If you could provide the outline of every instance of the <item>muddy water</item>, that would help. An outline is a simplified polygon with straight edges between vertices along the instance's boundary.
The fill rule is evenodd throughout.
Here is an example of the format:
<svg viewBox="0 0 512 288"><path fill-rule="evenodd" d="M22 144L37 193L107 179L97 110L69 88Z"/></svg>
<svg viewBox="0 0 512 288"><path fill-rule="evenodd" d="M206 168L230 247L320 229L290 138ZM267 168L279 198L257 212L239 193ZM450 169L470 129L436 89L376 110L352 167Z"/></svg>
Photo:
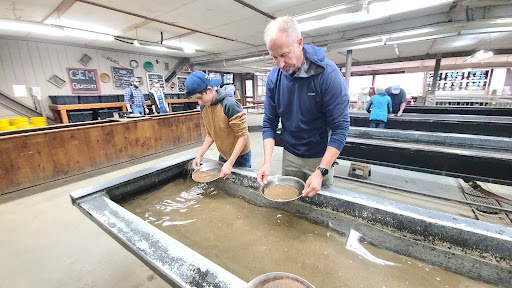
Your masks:
<svg viewBox="0 0 512 288"><path fill-rule="evenodd" d="M204 182L209 182L218 178L219 178L219 173L217 173L209 171L195 171L192 175L193 180L197 182L206 183Z"/></svg>
<svg viewBox="0 0 512 288"><path fill-rule="evenodd" d="M276 184L265 189L264 191L264 195L268 198L274 200L288 200L296 198L299 194L299 191L293 186L285 184Z"/></svg>
<svg viewBox="0 0 512 288"><path fill-rule="evenodd" d="M307 287L300 283L294 280L290 279L280 279L267 283L269 284L264 285L263 288L307 288Z"/></svg>
<svg viewBox="0 0 512 288"><path fill-rule="evenodd" d="M207 184L199 184L189 180L178 180L152 193L140 196L122 205L130 211L247 282L262 274L279 271L295 274L305 279L317 288L352 287L474 287L493 287L385 250L380 249L360 241L361 237L355 230L348 237L332 230L312 224L304 220L278 210L253 206L238 198L229 197Z"/></svg>

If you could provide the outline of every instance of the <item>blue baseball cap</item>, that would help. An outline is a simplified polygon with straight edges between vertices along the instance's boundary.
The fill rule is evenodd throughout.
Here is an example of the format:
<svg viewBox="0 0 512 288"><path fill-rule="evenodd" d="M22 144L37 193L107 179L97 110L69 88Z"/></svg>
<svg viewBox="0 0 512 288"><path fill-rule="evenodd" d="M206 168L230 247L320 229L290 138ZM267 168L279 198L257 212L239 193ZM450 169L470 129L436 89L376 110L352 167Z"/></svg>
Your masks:
<svg viewBox="0 0 512 288"><path fill-rule="evenodd" d="M199 72L194 72L190 74L188 78L186 79L185 86L187 95L191 96L196 94L202 91L208 87L213 87L220 86L222 83L222 79L212 79L205 74L206 73L201 72L197 71Z"/></svg>

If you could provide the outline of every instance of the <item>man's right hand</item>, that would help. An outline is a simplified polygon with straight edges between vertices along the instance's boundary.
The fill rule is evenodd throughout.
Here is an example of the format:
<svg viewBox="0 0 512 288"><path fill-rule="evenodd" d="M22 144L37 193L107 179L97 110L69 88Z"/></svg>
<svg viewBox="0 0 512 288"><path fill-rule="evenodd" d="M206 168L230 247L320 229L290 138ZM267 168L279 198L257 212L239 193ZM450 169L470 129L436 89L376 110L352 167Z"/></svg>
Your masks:
<svg viewBox="0 0 512 288"><path fill-rule="evenodd" d="M271 169L270 164L264 164L260 169L257 174L257 180L260 185L264 185L267 184L267 179Z"/></svg>
<svg viewBox="0 0 512 288"><path fill-rule="evenodd" d="M199 155L197 155L192 164L194 170L196 170L200 168L200 165L203 157Z"/></svg>

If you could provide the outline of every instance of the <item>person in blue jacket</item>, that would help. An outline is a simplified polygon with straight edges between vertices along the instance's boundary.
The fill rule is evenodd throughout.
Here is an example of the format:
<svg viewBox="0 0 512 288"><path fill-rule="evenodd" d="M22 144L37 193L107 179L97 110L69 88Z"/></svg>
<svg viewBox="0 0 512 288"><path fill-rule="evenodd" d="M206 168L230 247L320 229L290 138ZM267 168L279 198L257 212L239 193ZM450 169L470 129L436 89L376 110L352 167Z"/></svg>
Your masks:
<svg viewBox="0 0 512 288"><path fill-rule="evenodd" d="M260 185L266 184L270 172L272 151L275 145L275 137L277 128L280 120L282 127L281 133L283 144L282 175L294 176L307 182L302 195L310 197L319 191L322 185L330 186L333 182L333 165L345 144L350 122L348 110L349 102L349 96L344 78L339 69L333 62L325 58L326 54L324 50L318 47L303 44L303 40L298 24L293 18L286 16L277 18L268 24L265 31L265 40L270 56L276 61L276 66L270 72L267 78L266 93L262 131L264 150L264 164L258 172L258 181Z"/></svg>
<svg viewBox="0 0 512 288"><path fill-rule="evenodd" d="M383 88L377 87L375 90L376 94L371 97L367 105L366 110L370 115L370 128L384 128L387 121L387 114L391 113L392 109L392 105L391 98L385 93Z"/></svg>

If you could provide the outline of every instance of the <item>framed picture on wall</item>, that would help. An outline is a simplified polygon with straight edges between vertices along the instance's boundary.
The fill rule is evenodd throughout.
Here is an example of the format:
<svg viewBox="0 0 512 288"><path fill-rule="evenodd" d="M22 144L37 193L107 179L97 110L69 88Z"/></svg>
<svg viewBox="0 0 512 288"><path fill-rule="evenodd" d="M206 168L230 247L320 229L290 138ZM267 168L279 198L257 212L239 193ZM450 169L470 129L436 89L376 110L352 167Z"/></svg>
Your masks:
<svg viewBox="0 0 512 288"><path fill-rule="evenodd" d="M88 65L92 59L89 55L85 54L83 54L81 58L77 61L80 63L85 66L89 66Z"/></svg>
<svg viewBox="0 0 512 288"><path fill-rule="evenodd" d="M66 81L58 76L54 74L48 80L48 81L59 88L61 88L65 85Z"/></svg>
<svg viewBox="0 0 512 288"><path fill-rule="evenodd" d="M185 93L186 91L185 84L185 80L186 82L187 77L177 76L178 86L178 93Z"/></svg>
<svg viewBox="0 0 512 288"><path fill-rule="evenodd" d="M160 73L146 73L147 79L148 90L150 90L153 88L153 84L156 80L157 81L160 83L160 88L165 92L166 92L164 79L164 75Z"/></svg>

